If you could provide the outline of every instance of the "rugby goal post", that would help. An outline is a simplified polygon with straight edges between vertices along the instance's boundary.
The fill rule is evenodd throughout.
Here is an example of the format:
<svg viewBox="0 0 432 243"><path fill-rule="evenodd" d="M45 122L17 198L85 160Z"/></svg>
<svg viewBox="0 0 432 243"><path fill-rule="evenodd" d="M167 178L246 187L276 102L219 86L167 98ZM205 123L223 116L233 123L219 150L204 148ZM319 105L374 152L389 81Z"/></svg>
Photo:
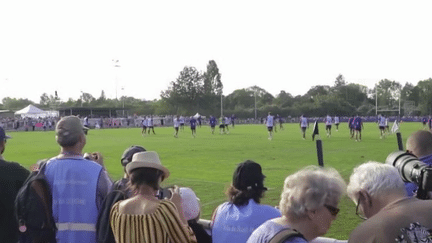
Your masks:
<svg viewBox="0 0 432 243"><path fill-rule="evenodd" d="M380 106L378 106L378 93L376 88L375 91L375 99L376 111L376 115L378 115L378 112L398 112L398 117L400 117L401 113L401 94L399 91L398 107Z"/></svg>

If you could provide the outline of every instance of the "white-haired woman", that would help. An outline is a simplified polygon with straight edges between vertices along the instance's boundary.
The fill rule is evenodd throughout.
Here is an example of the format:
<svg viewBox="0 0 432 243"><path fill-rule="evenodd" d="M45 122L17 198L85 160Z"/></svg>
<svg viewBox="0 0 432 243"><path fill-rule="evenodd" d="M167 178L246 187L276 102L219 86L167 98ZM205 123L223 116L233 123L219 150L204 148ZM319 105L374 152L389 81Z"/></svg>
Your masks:
<svg viewBox="0 0 432 243"><path fill-rule="evenodd" d="M326 233L339 211L337 207L341 196L345 192L346 184L340 175L335 169L313 166L309 166L289 176L285 179L284 186L281 196L281 200L279 205L282 216L274 219L268 220L254 231L247 242L249 243L262 242L262 243L269 242L275 237L280 237L289 229L296 231L297 233L291 237L280 242L288 243L291 242L308 242Z"/></svg>

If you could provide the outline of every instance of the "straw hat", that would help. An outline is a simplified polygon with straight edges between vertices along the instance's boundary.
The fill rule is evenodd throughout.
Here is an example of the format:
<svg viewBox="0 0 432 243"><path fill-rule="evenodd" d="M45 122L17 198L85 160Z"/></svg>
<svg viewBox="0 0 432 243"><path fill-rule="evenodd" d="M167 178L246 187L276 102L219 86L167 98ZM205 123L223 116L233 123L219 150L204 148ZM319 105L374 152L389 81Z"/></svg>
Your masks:
<svg viewBox="0 0 432 243"><path fill-rule="evenodd" d="M164 179L168 178L170 174L169 170L161 164L161 162L158 155L155 151L146 151L144 152L139 152L134 154L132 158L132 161L126 165L126 171L129 175L134 169L141 168L154 168L160 170L164 173Z"/></svg>

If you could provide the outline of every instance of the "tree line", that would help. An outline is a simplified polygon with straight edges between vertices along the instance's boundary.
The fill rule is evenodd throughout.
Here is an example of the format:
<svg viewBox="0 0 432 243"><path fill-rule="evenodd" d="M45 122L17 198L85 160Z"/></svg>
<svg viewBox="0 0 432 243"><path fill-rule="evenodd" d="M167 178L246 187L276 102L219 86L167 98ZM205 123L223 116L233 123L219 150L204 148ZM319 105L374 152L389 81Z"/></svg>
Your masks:
<svg viewBox="0 0 432 243"><path fill-rule="evenodd" d="M226 96L222 94L223 85L222 76L214 60L210 60L205 71L198 70L194 67L186 66L175 80L170 83L166 90L161 91L160 99L151 100L138 99L134 97L123 96L118 99L108 99L103 90L99 98L95 98L89 93L83 92L77 100L70 98L66 101L62 101L56 92L52 94L43 93L40 97L40 103L36 103L24 98L3 98L0 108L16 111L30 104L36 105L43 109L53 109L71 107L124 107L130 110L130 113L140 115L162 115L173 114L192 115L198 112L198 114L220 116L222 111L225 115L235 114L240 118L264 117L269 112L286 117L290 116L297 117L301 115L314 116L336 115L343 116L351 116L355 115L370 116L375 115L377 106L380 113L388 115L397 115L400 107L402 116L432 115L432 79L422 80L415 85L407 83L403 86L398 82L385 79L381 80L371 89L363 85L346 82L342 74L336 77L333 86L325 85L312 86L304 95L293 96L289 92L282 90L275 97L259 86L253 86L236 90Z"/></svg>

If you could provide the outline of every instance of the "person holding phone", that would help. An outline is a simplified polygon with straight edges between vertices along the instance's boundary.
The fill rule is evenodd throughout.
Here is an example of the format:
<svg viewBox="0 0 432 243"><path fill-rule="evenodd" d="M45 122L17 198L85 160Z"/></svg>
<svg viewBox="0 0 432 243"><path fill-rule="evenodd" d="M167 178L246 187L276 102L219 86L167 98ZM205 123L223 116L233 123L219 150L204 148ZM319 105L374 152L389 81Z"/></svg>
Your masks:
<svg viewBox="0 0 432 243"><path fill-rule="evenodd" d="M171 194L171 198L159 199L157 195L161 183L164 179L168 178L170 174L168 169L162 165L157 153L153 151L147 151L134 154L130 163L126 165L126 171L129 175L129 185L135 196L125 200L120 201L113 205L110 215L110 219L111 225L116 242L122 243L131 242L196 242L196 238L183 213L179 186L170 187Z"/></svg>

